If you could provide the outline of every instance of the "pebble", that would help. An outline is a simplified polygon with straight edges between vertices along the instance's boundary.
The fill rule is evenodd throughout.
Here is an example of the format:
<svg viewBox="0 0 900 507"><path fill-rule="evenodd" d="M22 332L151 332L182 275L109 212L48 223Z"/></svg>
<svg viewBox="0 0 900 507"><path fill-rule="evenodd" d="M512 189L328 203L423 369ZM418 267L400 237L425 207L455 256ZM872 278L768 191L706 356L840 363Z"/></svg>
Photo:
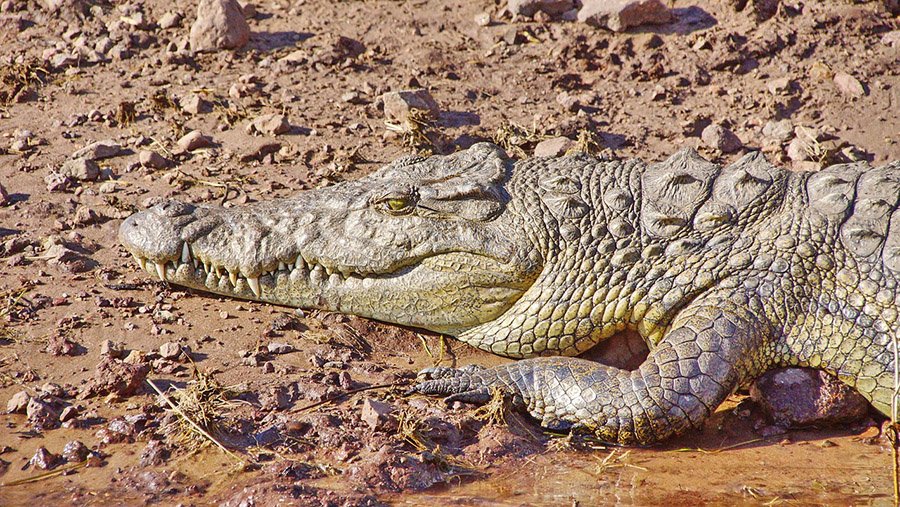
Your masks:
<svg viewBox="0 0 900 507"><path fill-rule="evenodd" d="M180 345L176 343L172 342L166 342L159 347L159 353L162 358L169 360L173 360L179 357L182 353L182 349Z"/></svg>
<svg viewBox="0 0 900 507"><path fill-rule="evenodd" d="M87 458L91 453L90 449L83 443L77 440L74 440L67 443L64 447L62 453L62 458L71 463L81 462L87 459Z"/></svg>
<svg viewBox="0 0 900 507"><path fill-rule="evenodd" d="M181 109L187 113L194 115L202 114L211 112L212 108L211 104L199 95L194 93L190 93L183 97L179 102Z"/></svg>
<svg viewBox="0 0 900 507"><path fill-rule="evenodd" d="M266 114L255 118L247 127L247 132L251 134L256 133L273 136L290 132L291 126L286 116L281 114Z"/></svg>
<svg viewBox="0 0 900 507"><path fill-rule="evenodd" d="M713 123L705 128L701 134L702 141L709 147L717 150L723 153L732 153L740 150L743 145L740 139L732 132L728 129L718 124Z"/></svg>
<svg viewBox="0 0 900 507"><path fill-rule="evenodd" d="M170 11L163 14L160 18L158 22L159 27L164 30L166 29L175 28L180 26L183 19L183 16L179 13Z"/></svg>
<svg viewBox="0 0 900 507"><path fill-rule="evenodd" d="M823 426L846 425L863 419L868 414L869 404L863 396L836 378L820 370L794 367L769 371L758 379L751 387L750 394L753 401L759 404L776 425L788 428L795 428L811 426Z"/></svg>
<svg viewBox="0 0 900 507"><path fill-rule="evenodd" d="M29 461L29 465L37 469L44 470L50 470L59 465L61 460L60 456L54 454L48 451L45 447L41 446L36 451L32 458Z"/></svg>
<svg viewBox="0 0 900 507"><path fill-rule="evenodd" d="M851 75L844 72L837 72L834 76L833 81L841 92L846 95L852 97L859 97L865 95L865 90L861 82Z"/></svg>
<svg viewBox="0 0 900 507"><path fill-rule="evenodd" d="M788 119L777 121L768 121L762 130L762 134L767 138L773 139L781 142L785 142L793 136L794 130L793 123Z"/></svg>
<svg viewBox="0 0 900 507"><path fill-rule="evenodd" d="M792 84L792 80L787 77L783 77L770 80L766 84L767 89L774 95L778 95L787 94L791 91Z"/></svg>
<svg viewBox="0 0 900 507"><path fill-rule="evenodd" d="M370 398L363 399L360 415L361 419L368 425L371 430L375 431L389 429L390 423L395 421L391 415L395 408L393 405Z"/></svg>
<svg viewBox="0 0 900 507"><path fill-rule="evenodd" d="M90 159L80 158L72 160L68 160L64 162L60 170L60 175L64 177L69 177L79 181L94 181L98 179L100 175L100 169L97 163Z"/></svg>
<svg viewBox="0 0 900 507"><path fill-rule="evenodd" d="M123 151L120 145L111 140L106 140L93 143L77 151L71 155L71 159L76 159L99 160L119 156Z"/></svg>
<svg viewBox="0 0 900 507"><path fill-rule="evenodd" d="M283 343L269 343L267 347L268 352L275 355L286 354L294 351L295 349L292 345Z"/></svg>
<svg viewBox="0 0 900 507"><path fill-rule="evenodd" d="M195 51L214 51L224 49L239 49L249 42L250 30L239 4L236 0L200 0L197 11L197 18L190 29L190 40L191 48Z"/></svg>
<svg viewBox="0 0 900 507"><path fill-rule="evenodd" d="M552 16L557 16L574 8L574 0L509 0L507 8L510 14L530 17L535 15L538 12L543 12Z"/></svg>
<svg viewBox="0 0 900 507"><path fill-rule="evenodd" d="M10 204L11 204L11 202L9 198L9 195L5 187L1 184L0 185L0 206L6 206Z"/></svg>
<svg viewBox="0 0 900 507"><path fill-rule="evenodd" d="M381 97L384 105L384 113L386 118L390 121L398 123L405 123L411 110L415 109L427 112L436 118L440 111L439 105L437 103L428 91L424 89L414 89L384 93Z"/></svg>
<svg viewBox="0 0 900 507"><path fill-rule="evenodd" d="M25 391L19 391L10 398L7 403L7 413L12 414L24 414L31 399L31 396Z"/></svg>
<svg viewBox="0 0 900 507"><path fill-rule="evenodd" d="M673 18L672 13L661 0L585 0L577 16L578 21L594 26L605 28L618 32L625 31L630 27L648 24L664 24L670 22Z"/></svg>
<svg viewBox="0 0 900 507"><path fill-rule="evenodd" d="M139 161L141 165L146 168L157 169L162 169L168 166L169 162L166 158L154 151L150 150L142 150L139 154Z"/></svg>
<svg viewBox="0 0 900 507"><path fill-rule="evenodd" d="M881 43L889 47L896 48L900 48L900 30L894 30L883 35L881 39Z"/></svg>
<svg viewBox="0 0 900 507"><path fill-rule="evenodd" d="M200 131L194 130L180 138L176 143L183 151L193 151L201 148L205 148L212 145L212 140L207 136L203 135Z"/></svg>
<svg viewBox="0 0 900 507"><path fill-rule="evenodd" d="M481 27L485 27L489 26L491 22L491 18L489 13L485 12L482 12L475 15L474 21L476 25Z"/></svg>
<svg viewBox="0 0 900 507"><path fill-rule="evenodd" d="M568 151L575 146L576 143L572 140L564 136L560 136L541 141L534 147L534 157L556 157L564 155Z"/></svg>

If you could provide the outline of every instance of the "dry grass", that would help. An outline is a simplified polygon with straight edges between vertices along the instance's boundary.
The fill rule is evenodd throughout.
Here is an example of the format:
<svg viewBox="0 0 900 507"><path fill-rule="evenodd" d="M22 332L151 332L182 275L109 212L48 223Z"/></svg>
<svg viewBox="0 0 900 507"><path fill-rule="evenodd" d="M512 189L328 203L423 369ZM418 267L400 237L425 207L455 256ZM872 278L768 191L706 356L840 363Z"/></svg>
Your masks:
<svg viewBox="0 0 900 507"><path fill-rule="evenodd" d="M485 404L477 408L473 413L473 417L477 420L483 421L488 425L507 425L507 416L511 410L509 399L499 388L495 387L491 389L491 399Z"/></svg>
<svg viewBox="0 0 900 507"><path fill-rule="evenodd" d="M430 111L418 109L410 109L405 121L399 124L385 121L385 125L390 131L397 132L400 136L400 144L423 156L431 155L439 151L438 144L442 136L436 125L434 117Z"/></svg>
<svg viewBox="0 0 900 507"><path fill-rule="evenodd" d="M133 124L136 118L136 108L134 102L126 101L121 101L116 109L115 118L120 125L124 127Z"/></svg>
<svg viewBox="0 0 900 507"><path fill-rule="evenodd" d="M420 454L422 460L432 464L445 475L444 480L467 476L477 476L483 474L474 465L444 453L439 446L432 441L424 432L422 422L409 410L403 410L398 417L398 435L416 451Z"/></svg>
<svg viewBox="0 0 900 507"><path fill-rule="evenodd" d="M505 122L500 125L492 138L493 142L502 148L511 156L517 158L526 158L529 154L533 152L535 145L548 137L535 126L530 129L511 122Z"/></svg>
<svg viewBox="0 0 900 507"><path fill-rule="evenodd" d="M222 433L225 418L224 414L231 406L229 400L237 394L233 389L222 386L212 375L199 371L195 366L193 379L185 389L173 389L165 393L149 380L147 382L164 400L168 410L177 416L172 424L164 429L169 444L193 452L213 444L238 461L244 461L225 447L215 435Z"/></svg>
<svg viewBox="0 0 900 507"><path fill-rule="evenodd" d="M32 86L40 86L50 81L50 70L46 63L33 58L23 63L16 63L3 67L0 71L0 105L7 106L16 100L19 95Z"/></svg>

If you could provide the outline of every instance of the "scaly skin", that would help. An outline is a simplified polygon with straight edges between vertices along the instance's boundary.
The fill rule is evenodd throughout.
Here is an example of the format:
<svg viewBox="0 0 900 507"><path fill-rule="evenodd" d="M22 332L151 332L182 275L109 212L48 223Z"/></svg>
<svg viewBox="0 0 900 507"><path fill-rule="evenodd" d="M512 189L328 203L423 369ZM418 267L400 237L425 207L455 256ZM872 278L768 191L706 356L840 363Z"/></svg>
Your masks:
<svg viewBox="0 0 900 507"><path fill-rule="evenodd" d="M890 413L894 368L894 340L898 331L900 255L900 162L872 170L864 164L840 164L816 173L791 173L771 166L757 153L723 169L687 149L660 163L600 160L585 156L510 162L494 145L482 144L453 156L399 161L366 178L300 194L296 198L231 209L170 203L135 215L123 223L119 238L150 270L175 283L244 298L345 312L450 334L478 348L521 360L494 368L429 369L414 391L483 403L499 387L547 428L584 428L619 444L649 444L699 425L736 388L775 366L809 366L827 370L860 392L882 413ZM630 372L570 357L627 328L639 331L652 351L640 368ZM234 274L218 276L216 265Z"/></svg>

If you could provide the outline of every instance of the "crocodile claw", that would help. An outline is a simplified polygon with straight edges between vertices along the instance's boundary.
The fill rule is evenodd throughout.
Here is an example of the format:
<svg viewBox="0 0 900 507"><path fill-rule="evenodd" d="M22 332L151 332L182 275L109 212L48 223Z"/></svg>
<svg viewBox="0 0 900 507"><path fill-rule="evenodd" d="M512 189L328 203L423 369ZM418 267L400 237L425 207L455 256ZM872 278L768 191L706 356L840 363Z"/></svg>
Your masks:
<svg viewBox="0 0 900 507"><path fill-rule="evenodd" d="M444 400L449 404L458 401L467 403L482 404L487 403L491 398L491 383L484 374L488 370L476 365L469 365L461 368L435 367L422 370L417 377L420 382L408 390L407 394L419 393L420 394L445 396Z"/></svg>

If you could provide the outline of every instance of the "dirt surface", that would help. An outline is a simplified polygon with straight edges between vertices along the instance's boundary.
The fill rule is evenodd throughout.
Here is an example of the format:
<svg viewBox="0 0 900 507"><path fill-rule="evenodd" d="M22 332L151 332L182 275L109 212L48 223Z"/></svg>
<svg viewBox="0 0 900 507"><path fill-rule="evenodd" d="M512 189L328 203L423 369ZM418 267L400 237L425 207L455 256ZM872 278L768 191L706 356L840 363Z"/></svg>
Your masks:
<svg viewBox="0 0 900 507"><path fill-rule="evenodd" d="M269 505L279 501L303 505L535 505L785 503L794 505L890 503L891 453L874 419L837 430L789 431L771 426L751 404L736 396L700 431L652 449L612 449L587 440L548 435L518 415L402 395L415 370L435 364L495 364L502 360L435 336L350 317L289 309L189 292L149 279L115 241L122 217L167 197L238 205L357 177L410 150L404 143L436 143L435 151L451 151L480 139L506 139L516 155L530 152L541 137L563 136L622 156L658 160L687 145L709 157L727 162L754 148L797 170L817 170L820 163L862 158L877 164L900 159L900 22L887 1L673 2L674 22L617 33L544 15L513 19L488 1L268 2L247 10L251 39L243 49L194 54L185 49L198 2L104 2L4 0L0 7L0 397L14 413L0 416L0 504L180 504ZM442 110L424 141L385 126L383 92L426 88ZM197 434L185 414L228 451ZM618 356L626 345L615 341L606 351ZM100 140L82 160L72 154ZM778 7L768 19L760 5Z"/></svg>

